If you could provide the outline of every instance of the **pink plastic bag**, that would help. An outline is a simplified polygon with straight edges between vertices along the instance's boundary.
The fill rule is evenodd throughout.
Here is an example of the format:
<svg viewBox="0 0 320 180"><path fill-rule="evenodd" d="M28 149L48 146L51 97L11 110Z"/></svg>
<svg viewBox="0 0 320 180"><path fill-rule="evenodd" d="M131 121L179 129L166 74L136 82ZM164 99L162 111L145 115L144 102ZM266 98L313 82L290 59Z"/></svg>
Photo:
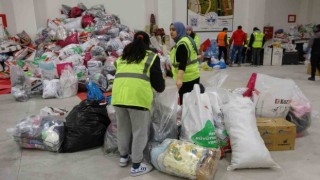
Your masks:
<svg viewBox="0 0 320 180"><path fill-rule="evenodd" d="M82 18L82 27L85 28L88 26L90 26L94 24L94 17L90 14L86 15L85 14Z"/></svg>
<svg viewBox="0 0 320 180"><path fill-rule="evenodd" d="M87 67L87 62L91 59L91 55L90 51L88 51L85 53L84 62L84 66Z"/></svg>
<svg viewBox="0 0 320 180"><path fill-rule="evenodd" d="M58 45L62 47L64 47L70 44L79 44L78 35L78 33L75 33L70 36L68 36L65 40L61 40L57 42Z"/></svg>
<svg viewBox="0 0 320 180"><path fill-rule="evenodd" d="M83 10L78 7L73 7L69 13L69 17L72 18L76 18L81 16L83 12Z"/></svg>
<svg viewBox="0 0 320 180"><path fill-rule="evenodd" d="M68 65L69 66L72 68L73 67L71 62L67 62L65 63L61 63L56 65L57 67L57 71L59 78L61 76L62 70L66 69Z"/></svg>

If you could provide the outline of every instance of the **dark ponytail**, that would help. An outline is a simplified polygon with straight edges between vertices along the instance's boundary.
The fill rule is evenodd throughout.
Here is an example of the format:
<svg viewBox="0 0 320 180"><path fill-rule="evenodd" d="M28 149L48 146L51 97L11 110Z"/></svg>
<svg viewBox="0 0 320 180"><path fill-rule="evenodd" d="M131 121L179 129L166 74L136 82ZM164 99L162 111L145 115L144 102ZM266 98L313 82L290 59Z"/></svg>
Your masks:
<svg viewBox="0 0 320 180"><path fill-rule="evenodd" d="M132 42L125 47L123 52L122 59L127 61L129 63L138 63L142 61L146 55L146 51L150 49L149 47L150 43L150 39L147 33L143 32L144 31L138 31L134 36L134 38L133 42Z"/></svg>

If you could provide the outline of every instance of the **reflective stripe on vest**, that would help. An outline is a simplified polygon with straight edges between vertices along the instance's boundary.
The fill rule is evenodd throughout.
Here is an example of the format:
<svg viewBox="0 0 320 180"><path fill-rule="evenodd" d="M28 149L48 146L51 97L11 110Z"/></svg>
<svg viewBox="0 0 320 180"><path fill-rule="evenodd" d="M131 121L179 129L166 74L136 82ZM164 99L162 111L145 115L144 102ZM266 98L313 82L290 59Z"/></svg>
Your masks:
<svg viewBox="0 0 320 180"><path fill-rule="evenodd" d="M192 45L192 44L188 38L189 37L183 37L183 38L179 40L179 41L176 45L171 51L170 56L170 60L172 65L172 69L173 77L176 81L177 77L177 76L179 69L178 70L179 64L180 63L176 61L176 55L177 47L182 44L183 44L186 46L188 53L187 65L185 70L184 73L182 81L184 82L188 82L196 79L200 77L200 72L198 66L198 57L197 53L194 49Z"/></svg>
<svg viewBox="0 0 320 180"><path fill-rule="evenodd" d="M188 52L188 56L187 65L193 64L198 62L198 59L191 60L190 57L191 52L189 47L187 43L185 42L180 42L182 43L178 43L180 44L178 45L183 44L186 46ZM175 62L177 63L172 63L172 66L176 68L178 68L179 64L176 60ZM177 46L176 44L175 49Z"/></svg>
<svg viewBox="0 0 320 180"><path fill-rule="evenodd" d="M113 91L111 104L116 106L117 105L127 106L142 107L151 110L151 107L153 99L153 94L152 87L150 81L150 69L155 60L157 55L148 50L146 55L142 61L138 63L127 64L126 60L123 60L121 56L116 62L117 66L117 70L113 84Z"/></svg>
<svg viewBox="0 0 320 180"><path fill-rule="evenodd" d="M144 80L149 81L150 79L147 75L148 70L151 63L156 54L152 53L151 53L148 58L146 62L144 67L143 74L133 73L117 73L115 76L115 78L136 78Z"/></svg>
<svg viewBox="0 0 320 180"><path fill-rule="evenodd" d="M254 32L253 34L255 38L252 46L254 48L262 48L262 44L264 35L262 32Z"/></svg>

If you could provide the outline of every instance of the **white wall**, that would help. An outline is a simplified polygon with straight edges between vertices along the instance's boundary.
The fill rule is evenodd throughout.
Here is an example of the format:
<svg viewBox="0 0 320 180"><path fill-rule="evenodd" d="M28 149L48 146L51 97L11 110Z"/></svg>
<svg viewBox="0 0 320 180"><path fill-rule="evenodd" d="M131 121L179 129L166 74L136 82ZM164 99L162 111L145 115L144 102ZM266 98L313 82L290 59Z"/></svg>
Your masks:
<svg viewBox="0 0 320 180"><path fill-rule="evenodd" d="M16 24L15 15L13 11L13 8L12 1L9 1L5 0L0 2L0 6L2 7L1 13L6 14L7 21L8 27L8 29L9 33L14 34L18 33L17 32Z"/></svg>
<svg viewBox="0 0 320 180"><path fill-rule="evenodd" d="M150 24L150 14L153 13L156 15L156 21L159 27L165 28L166 34L169 34L169 23L176 21L180 21L186 24L187 20L187 0L0 0L0 10L7 15L10 34L14 34L24 29L34 38L37 28L44 27L48 18L56 18L61 17L60 12L61 4L65 4L70 6L74 6L81 2L88 7L99 4L103 4L107 12L118 15L121 20L121 23L135 29L144 29L146 25ZM279 28L288 29L292 24L287 23L287 18L288 14L297 14L297 23L320 23L320 0L234 0L235 3L233 29L234 31L238 25L243 25L243 30L249 34L252 32L252 28L256 26L262 29L264 25L273 25L275 29ZM212 39L217 37L218 32L211 32L207 33L201 32L197 32L201 42L208 38ZM227 34L231 37L231 31Z"/></svg>
<svg viewBox="0 0 320 180"><path fill-rule="evenodd" d="M275 30L280 28L286 30L284 31L289 30L290 26L291 26L297 23L304 23L302 22L298 22L298 20L303 20L299 18L305 15L300 15L300 7L304 0L267 0L266 7L265 23L273 26ZM288 16L289 14L293 14L297 16L297 22L295 23L288 23Z"/></svg>
<svg viewBox="0 0 320 180"><path fill-rule="evenodd" d="M320 1L318 0L313 0L312 9L312 17L310 22L317 23L315 24L320 24Z"/></svg>
<svg viewBox="0 0 320 180"><path fill-rule="evenodd" d="M305 0L305 2L304 0L302 4L301 2L300 10L298 14L297 21L299 22L310 23L312 22L311 18L312 19L313 4L313 0Z"/></svg>
<svg viewBox="0 0 320 180"><path fill-rule="evenodd" d="M36 20L34 5L33 0L22 0L24 1L18 0L11 0L12 2L13 10L15 17L16 27L16 31L19 32L23 31L24 29L33 39L35 36L37 31Z"/></svg>

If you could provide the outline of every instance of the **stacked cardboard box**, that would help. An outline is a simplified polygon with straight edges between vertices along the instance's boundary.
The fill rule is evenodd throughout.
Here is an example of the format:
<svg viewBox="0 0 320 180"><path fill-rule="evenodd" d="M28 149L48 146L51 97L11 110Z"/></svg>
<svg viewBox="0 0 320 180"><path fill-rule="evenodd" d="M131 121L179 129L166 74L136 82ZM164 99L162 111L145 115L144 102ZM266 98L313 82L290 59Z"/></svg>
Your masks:
<svg viewBox="0 0 320 180"><path fill-rule="evenodd" d="M292 123L288 121L283 118L257 118L257 126L261 136L264 140L265 144L269 151L279 151L290 150L294 150L295 145L296 133L296 126Z"/></svg>

